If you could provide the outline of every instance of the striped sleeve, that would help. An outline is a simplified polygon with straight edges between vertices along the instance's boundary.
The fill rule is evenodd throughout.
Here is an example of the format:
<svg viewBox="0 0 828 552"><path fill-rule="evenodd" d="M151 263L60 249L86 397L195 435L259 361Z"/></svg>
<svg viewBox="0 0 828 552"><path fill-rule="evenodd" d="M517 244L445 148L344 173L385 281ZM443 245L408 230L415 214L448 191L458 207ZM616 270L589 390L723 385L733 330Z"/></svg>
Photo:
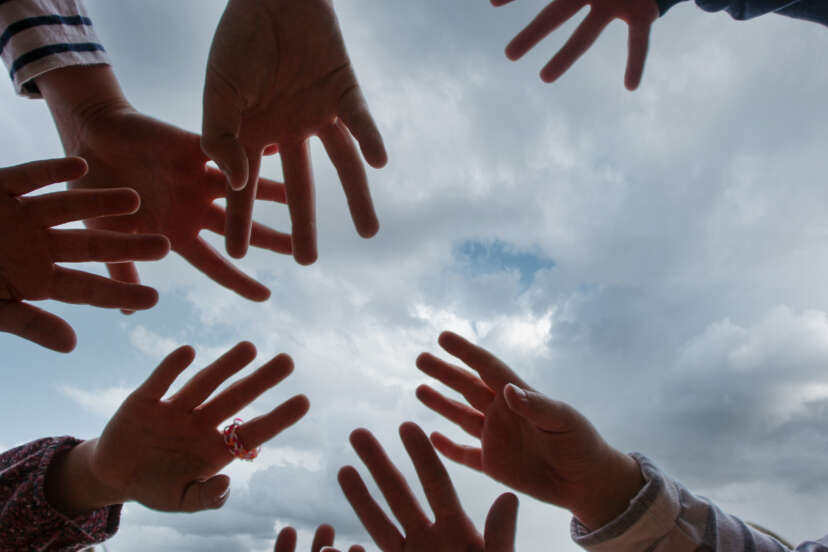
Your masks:
<svg viewBox="0 0 828 552"><path fill-rule="evenodd" d="M34 82L35 78L51 70L76 65L109 64L109 59L95 32L81 0L0 0L0 53L18 94L35 98L41 97Z"/></svg>
<svg viewBox="0 0 828 552"><path fill-rule="evenodd" d="M790 548L768 534L755 529L736 517L725 513L707 499L694 495L678 482L665 475L648 459L640 455L633 455L641 467L642 473L647 482L624 513L604 527L591 531L574 518L571 525L571 534L574 541L589 552L792 552ZM802 543L795 552L828 552L828 536L818 541Z"/></svg>

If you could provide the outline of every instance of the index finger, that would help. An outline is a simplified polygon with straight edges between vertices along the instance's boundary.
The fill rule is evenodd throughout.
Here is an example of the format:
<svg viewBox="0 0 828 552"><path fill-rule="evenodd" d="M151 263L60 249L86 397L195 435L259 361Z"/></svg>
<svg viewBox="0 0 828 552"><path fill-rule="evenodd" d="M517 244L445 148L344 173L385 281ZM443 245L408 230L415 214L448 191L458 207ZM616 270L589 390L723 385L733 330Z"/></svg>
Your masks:
<svg viewBox="0 0 828 552"><path fill-rule="evenodd" d="M88 170L87 163L80 157L69 157L61 159L42 160L0 169L0 185L8 193L13 196L22 195L50 184L72 180L82 177Z"/></svg>
<svg viewBox="0 0 828 552"><path fill-rule="evenodd" d="M449 331L441 333L438 342L448 353L460 359L471 368L478 372L483 380L490 388L499 393L506 384L513 383L525 389L531 388L524 382L502 361L486 350L473 344L459 335Z"/></svg>
<svg viewBox="0 0 828 552"><path fill-rule="evenodd" d="M295 260L301 265L309 265L316 261L317 257L315 203L314 185L307 139L301 143L281 144L281 153L288 206L292 223L292 247Z"/></svg>
<svg viewBox="0 0 828 552"><path fill-rule="evenodd" d="M330 525L326 524L322 524L317 529L315 533L311 548L311 552L320 552L322 548L333 545L335 536L335 529Z"/></svg>

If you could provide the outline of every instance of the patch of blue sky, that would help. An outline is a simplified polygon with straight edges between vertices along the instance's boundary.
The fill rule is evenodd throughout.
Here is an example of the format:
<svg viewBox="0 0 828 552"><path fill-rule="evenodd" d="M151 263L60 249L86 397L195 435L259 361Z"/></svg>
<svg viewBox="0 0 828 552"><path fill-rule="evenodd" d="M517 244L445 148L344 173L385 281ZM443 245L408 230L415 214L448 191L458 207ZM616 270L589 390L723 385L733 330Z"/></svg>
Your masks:
<svg viewBox="0 0 828 552"><path fill-rule="evenodd" d="M527 289L532 283L536 274L541 270L554 267L556 263L553 259L543 254L538 248L528 249L522 249L514 244L499 240L486 241L482 240L467 240L454 245L453 254L457 267L470 277L492 274L505 271L517 271L520 275L520 283L523 290Z"/></svg>

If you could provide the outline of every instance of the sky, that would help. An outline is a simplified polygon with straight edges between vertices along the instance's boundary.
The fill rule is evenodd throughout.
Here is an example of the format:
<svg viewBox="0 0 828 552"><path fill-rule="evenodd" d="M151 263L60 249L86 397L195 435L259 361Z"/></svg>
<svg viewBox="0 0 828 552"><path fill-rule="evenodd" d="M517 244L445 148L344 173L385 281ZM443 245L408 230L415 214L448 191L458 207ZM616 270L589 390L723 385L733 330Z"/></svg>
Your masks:
<svg viewBox="0 0 828 552"><path fill-rule="evenodd" d="M302 391L313 403L305 419L269 443L255 462L231 464L232 495L223 510L191 515L166 515L129 503L109 551L268 551L279 528L289 524L300 530L300 550L308 549L313 528L323 521L337 526L338 544L371 543L335 483L338 467L351 463L370 479L346 440L356 426L372 430L422 497L396 431L406 419L465 441L464 435L417 402L413 390L426 379L413 364L422 350L438 354L439 331L453 329L494 352L536 388L581 410L616 449L643 453L674 477L735 515L764 525L794 542L828 533L828 284L828 107L828 32L821 26L773 15L743 23L681 3L655 23L642 87L632 94L623 88L627 29L614 22L582 60L553 86L540 82L537 72L569 35L583 13L515 64L504 57L503 47L546 3L524 0L496 9L487 2L354 0L335 3L349 52L389 151L388 167L368 172L382 230L368 241L355 233L335 174L318 141L312 146L318 197L320 260L309 268L254 249L240 264L270 286L274 296L264 304L249 303L208 280L176 256L139 266L143 279L162 293L158 307L127 318L116 312L47 302L44 306L67 319L78 331L79 345L69 356L53 353L11 336L0 335L5 383L0 389L1 449L48 435L96 436L123 399L176 345L192 344L199 356L182 381L240 340L252 340L259 349L258 365L280 351L293 356L295 374L242 412L247 419ZM200 130L203 73L211 36L224 5L220 0L118 2L86 0L89 11L129 99L140 111L192 131ZM62 155L60 144L44 102L15 97L10 83L0 89L0 166ZM520 495L518 550L573 552L567 512ZM461 466L448 465L461 499L479 528L502 486ZM284 207L257 209L258 218L286 231L289 223ZM265 160L262 174L280 179L279 159Z"/></svg>

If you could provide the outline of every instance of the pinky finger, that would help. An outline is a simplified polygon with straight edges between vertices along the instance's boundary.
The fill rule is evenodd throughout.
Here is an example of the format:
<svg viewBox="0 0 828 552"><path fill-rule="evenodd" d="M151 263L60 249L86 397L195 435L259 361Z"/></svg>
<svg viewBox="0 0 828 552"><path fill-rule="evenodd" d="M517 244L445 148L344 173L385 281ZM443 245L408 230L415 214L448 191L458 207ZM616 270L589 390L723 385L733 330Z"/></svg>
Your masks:
<svg viewBox="0 0 828 552"><path fill-rule="evenodd" d="M479 448L462 445L456 443L438 432L433 432L430 437L431 442L438 451L451 460L481 472L483 468L482 457L482 450Z"/></svg>
<svg viewBox="0 0 828 552"><path fill-rule="evenodd" d="M310 403L305 395L296 395L267 414L250 420L239 427L239 431L244 437L244 442L249 449L257 448L300 420L309 411Z"/></svg>
<svg viewBox="0 0 828 552"><path fill-rule="evenodd" d="M10 333L54 351L68 353L75 348L77 340L75 333L69 324L57 316L27 303L19 302L0 302L0 332Z"/></svg>

